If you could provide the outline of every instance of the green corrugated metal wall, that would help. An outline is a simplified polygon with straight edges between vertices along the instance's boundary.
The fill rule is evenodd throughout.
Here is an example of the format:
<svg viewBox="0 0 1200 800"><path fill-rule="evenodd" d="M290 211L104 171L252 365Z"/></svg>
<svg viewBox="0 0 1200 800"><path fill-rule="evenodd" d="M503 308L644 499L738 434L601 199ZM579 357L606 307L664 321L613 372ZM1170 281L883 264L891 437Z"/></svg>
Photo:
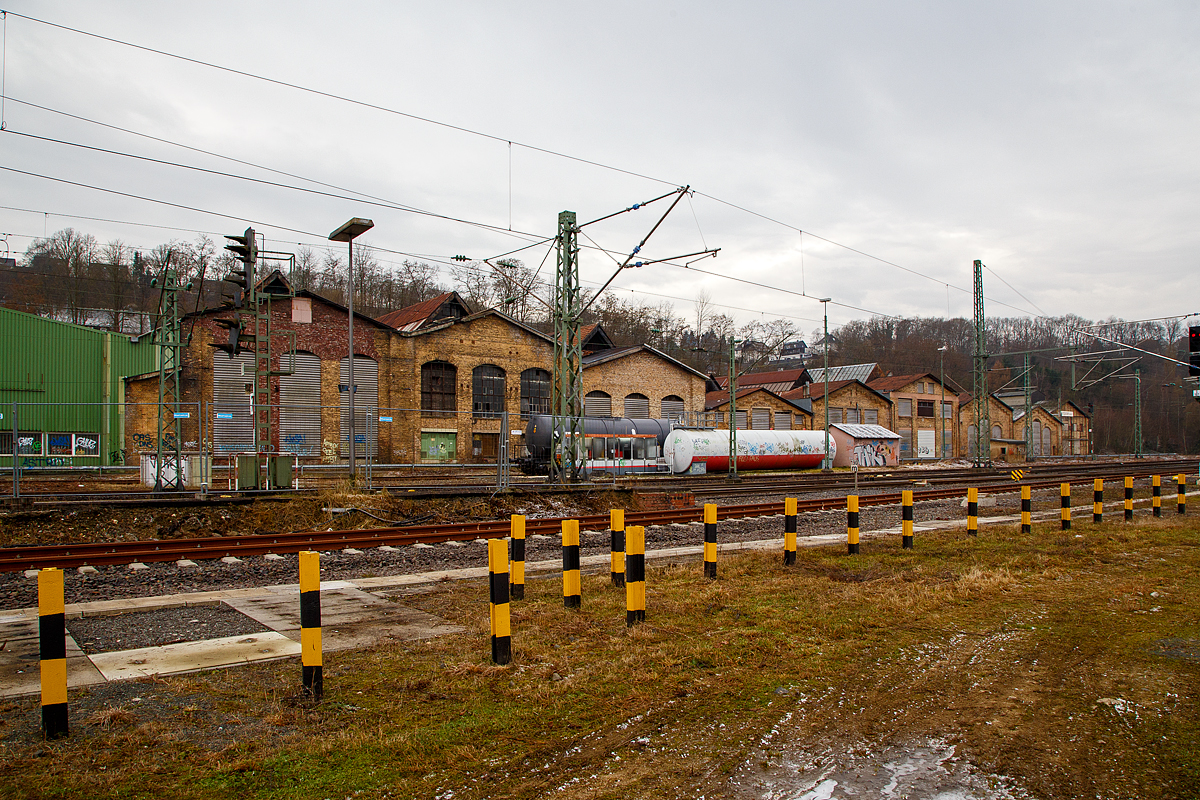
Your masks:
<svg viewBox="0 0 1200 800"><path fill-rule="evenodd" d="M126 334L110 333L0 307L0 432L13 433L14 402L19 433L76 434L98 437L98 456L64 456L43 452L22 457L19 462L27 466L58 465L93 465L114 463L110 456L123 443L123 377L158 370L158 350L148 334L135 344ZM4 436L6 446L0 454L0 466L11 466L11 445ZM43 442L43 450L49 450L49 442Z"/></svg>

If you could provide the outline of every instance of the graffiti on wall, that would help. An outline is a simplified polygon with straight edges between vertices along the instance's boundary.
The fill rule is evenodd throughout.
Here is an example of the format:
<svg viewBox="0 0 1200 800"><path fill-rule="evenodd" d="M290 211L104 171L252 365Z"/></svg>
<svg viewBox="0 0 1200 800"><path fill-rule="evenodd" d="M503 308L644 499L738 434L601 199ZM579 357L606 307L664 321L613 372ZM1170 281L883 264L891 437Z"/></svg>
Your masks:
<svg viewBox="0 0 1200 800"><path fill-rule="evenodd" d="M891 462L895 462L897 458L896 445L888 440L880 440L869 442L860 442L855 445L853 452L853 463L863 467L887 466Z"/></svg>
<svg viewBox="0 0 1200 800"><path fill-rule="evenodd" d="M310 456L317 454L317 442L309 440L308 435L301 433L295 433L281 436L281 451L294 453L300 456Z"/></svg>

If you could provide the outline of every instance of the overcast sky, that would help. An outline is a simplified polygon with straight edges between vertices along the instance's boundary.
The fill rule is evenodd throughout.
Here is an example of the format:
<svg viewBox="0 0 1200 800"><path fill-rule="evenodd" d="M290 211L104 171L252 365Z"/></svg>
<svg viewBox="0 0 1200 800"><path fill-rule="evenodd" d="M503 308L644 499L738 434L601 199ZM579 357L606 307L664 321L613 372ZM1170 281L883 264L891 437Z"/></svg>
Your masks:
<svg viewBox="0 0 1200 800"><path fill-rule="evenodd" d="M821 320L819 297L832 297L830 326L870 315L972 316L972 261L982 259L989 315L1047 314L1142 319L1200 311L1200 5L1193 2L1086 3L706 2L511 3L87 2L11 0L5 27L5 133L0 134L0 166L228 215L222 217L9 172L0 175L0 228L18 253L34 238L68 226L142 248L205 231L218 237L253 224L276 250L318 245L349 216L371 217L376 227L362 238L383 260L492 256L529 244L528 233L551 237L561 209L591 220L688 184L696 193L680 203L640 255L653 260L719 246L720 256L692 264L709 276L662 263L624 272L612 285L627 298L655 302L668 297L686 318L702 289L741 323L763 314L790 317L807 335ZM276 188L30 139L30 134L312 188L317 184L266 172L263 166L500 231L359 202ZM585 229L597 245L621 253L630 251L666 210L667 200ZM154 54L20 18L19 14L402 112L390 113ZM30 107L19 100L252 163L250 167ZM585 249L580 278L597 286L614 271L611 257ZM522 252L524 261L539 264L547 248ZM484 134L465 132L404 116L409 114ZM553 255L542 273L553 279Z"/></svg>

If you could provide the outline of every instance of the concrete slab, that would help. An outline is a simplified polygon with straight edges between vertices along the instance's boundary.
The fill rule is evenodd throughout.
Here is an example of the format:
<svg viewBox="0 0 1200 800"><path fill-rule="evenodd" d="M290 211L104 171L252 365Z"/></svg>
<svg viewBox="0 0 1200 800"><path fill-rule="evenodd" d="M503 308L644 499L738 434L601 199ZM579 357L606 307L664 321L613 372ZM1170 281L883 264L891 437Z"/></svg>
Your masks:
<svg viewBox="0 0 1200 800"><path fill-rule="evenodd" d="M322 640L325 651L367 646L386 638L407 639L427 638L465 630L434 615L415 610L354 587L344 587L330 590L322 586L321 598ZM264 625L298 640L300 628L300 607L298 594L278 593L254 598L237 599L227 603L233 608Z"/></svg>
<svg viewBox="0 0 1200 800"><path fill-rule="evenodd" d="M143 563L139 562L131 562L127 568L131 571L137 571L148 570L149 566Z"/></svg>
<svg viewBox="0 0 1200 800"><path fill-rule="evenodd" d="M0 697L36 694L40 693L40 656L38 622L36 618L6 622L0 626ZM66 635L67 672L68 688L104 682L104 678L83 653L72 637Z"/></svg>
<svg viewBox="0 0 1200 800"><path fill-rule="evenodd" d="M300 654L300 643L278 633L268 632L246 636L241 636L98 654L91 656L92 662L105 679L111 681L166 674L175 674L247 664L259 661L295 656Z"/></svg>

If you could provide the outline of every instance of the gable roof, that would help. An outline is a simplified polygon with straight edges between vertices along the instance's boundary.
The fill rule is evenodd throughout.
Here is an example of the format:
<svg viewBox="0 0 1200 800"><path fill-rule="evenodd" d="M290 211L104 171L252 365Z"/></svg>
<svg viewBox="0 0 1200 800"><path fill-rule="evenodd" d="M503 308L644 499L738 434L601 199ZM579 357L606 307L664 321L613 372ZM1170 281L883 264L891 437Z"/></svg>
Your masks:
<svg viewBox="0 0 1200 800"><path fill-rule="evenodd" d="M825 391L825 385L821 383L809 383L781 395L784 399L795 400L805 398L814 400L823 399ZM829 393L831 397L836 393L852 385L857 384L867 391L876 395L886 403L891 404L891 399L862 381L856 380L829 381Z"/></svg>
<svg viewBox="0 0 1200 800"><path fill-rule="evenodd" d="M464 317L472 315L470 309L457 292L448 292L413 305L389 312L379 317L378 321L385 325L404 332L412 332L446 317ZM439 317L438 312L447 306L456 307L462 311L459 315L443 314Z"/></svg>
<svg viewBox="0 0 1200 800"><path fill-rule="evenodd" d="M581 326L579 333L582 350L586 353L595 352L614 348L614 343L599 323Z"/></svg>
<svg viewBox="0 0 1200 800"><path fill-rule="evenodd" d="M811 416L813 411L811 401L804 401L789 399L763 387L738 388L736 395L738 401L759 392L764 393ZM705 399L705 410L710 410L729 404L729 392L725 390L706 392Z"/></svg>
<svg viewBox="0 0 1200 800"><path fill-rule="evenodd" d="M937 383L941 383L937 376L930 372L902 375L891 375L867 381L868 386L881 392L890 392L897 391L909 384L921 380L930 379Z"/></svg>
<svg viewBox="0 0 1200 800"><path fill-rule="evenodd" d="M656 349L648 345L635 345L627 347L604 350L584 356L582 360L582 368L585 369L633 355L639 352L647 352L672 364L702 379L707 379L704 374Z"/></svg>
<svg viewBox="0 0 1200 800"><path fill-rule="evenodd" d="M783 392L795 388L801 384L805 371L802 367L797 369L779 370L744 374L737 378L737 387L754 387L759 386L769 389L774 392ZM728 389L729 375L719 377L714 376L717 383L722 389Z"/></svg>

